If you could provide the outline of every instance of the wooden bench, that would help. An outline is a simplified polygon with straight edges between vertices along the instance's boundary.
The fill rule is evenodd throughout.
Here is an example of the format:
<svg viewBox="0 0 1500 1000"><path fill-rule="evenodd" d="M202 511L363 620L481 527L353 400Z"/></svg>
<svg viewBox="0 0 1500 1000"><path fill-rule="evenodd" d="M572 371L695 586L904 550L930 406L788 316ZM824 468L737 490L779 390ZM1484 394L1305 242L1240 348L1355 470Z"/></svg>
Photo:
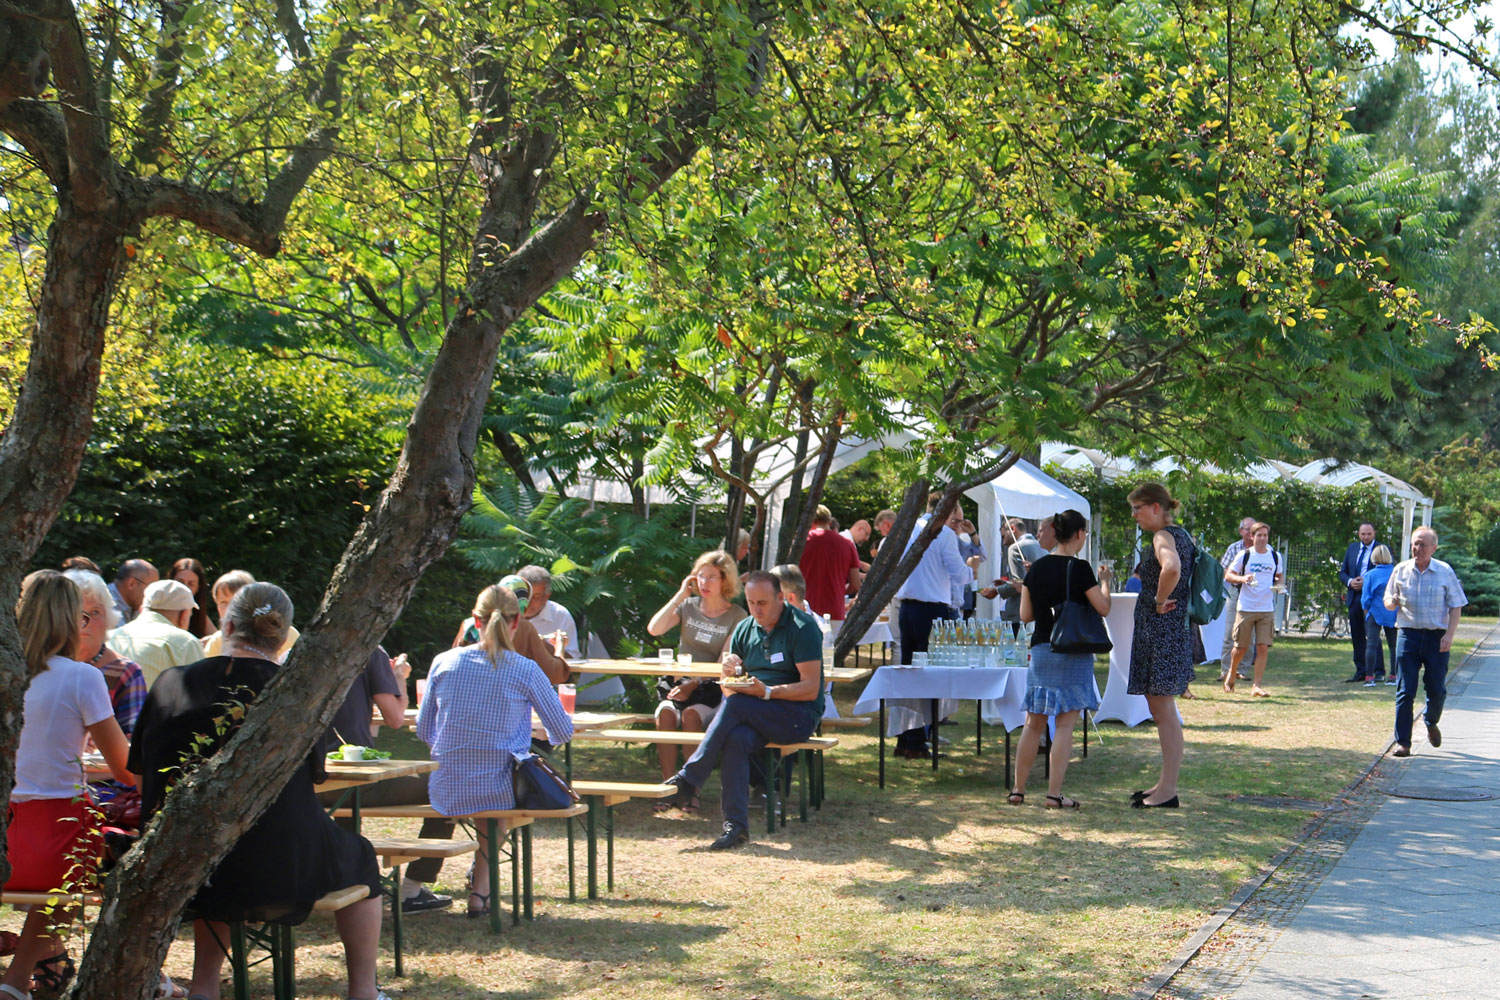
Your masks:
<svg viewBox="0 0 1500 1000"><path fill-rule="evenodd" d="M32 892L18 891L0 891L0 903L16 906L46 906L56 907L66 902L86 907L90 906L95 907L102 905L102 895L97 893Z"/></svg>
<svg viewBox="0 0 1500 1000"><path fill-rule="evenodd" d="M852 717L826 717L820 720L818 729L855 729L869 726L873 721L872 717L862 716L854 716Z"/></svg>
<svg viewBox="0 0 1500 1000"><path fill-rule="evenodd" d="M614 891L614 826L613 807L633 799L660 799L672 796L676 791L676 786L663 783L637 783L614 781L574 780L571 784L572 789L587 801L589 807L586 824L588 883L587 898L598 899L597 858L597 817L599 810L603 809L606 840L606 885L609 893ZM574 898L570 878L570 899Z"/></svg>
<svg viewBox="0 0 1500 1000"><path fill-rule="evenodd" d="M446 819L477 828L481 821L485 824L489 873L490 924L492 932L500 934L502 927L499 911L499 821L506 821L509 827L510 843L508 854L511 863L512 883L512 924L519 924L523 905L526 919L533 919L533 892L531 823L539 819L569 819L587 814L588 806L581 803L559 810L495 810L459 816L448 816L437 811L430 804L398 805L366 807L361 810L362 816L395 818ZM334 811L335 817L352 816L353 810L341 808Z"/></svg>
<svg viewBox="0 0 1500 1000"><path fill-rule="evenodd" d="M383 866L391 868L390 880L392 903L392 926L395 976L404 976L403 947L402 881L401 866L420 859L445 859L475 852L479 845L473 840L458 841L411 838L368 838Z"/></svg>
<svg viewBox="0 0 1500 1000"><path fill-rule="evenodd" d="M766 807L767 833L774 833L777 825L782 769L786 760L805 750L810 754L798 758L801 764L800 801L800 819L807 823L810 796L815 807L820 808L822 799L821 754L837 746L838 739L830 737L811 737L803 742L788 744L768 744L763 755L762 768L766 777ZM704 733L673 731L627 729L603 729L574 734L574 740L580 742L618 742L630 744L666 744L697 747L702 741ZM819 755L818 777L814 780L808 757L814 754ZM785 826L785 818L783 814L779 820ZM773 750L780 756L773 757Z"/></svg>
<svg viewBox="0 0 1500 1000"><path fill-rule="evenodd" d="M249 922L237 921L229 924L231 973L235 1000L250 1000L249 968L264 961L265 957L252 962L248 957L254 947L266 948L272 967L272 983L275 1000L296 1000L294 926L267 922L253 927ZM313 912L335 912L369 897L369 886L355 885L329 892L314 903Z"/></svg>

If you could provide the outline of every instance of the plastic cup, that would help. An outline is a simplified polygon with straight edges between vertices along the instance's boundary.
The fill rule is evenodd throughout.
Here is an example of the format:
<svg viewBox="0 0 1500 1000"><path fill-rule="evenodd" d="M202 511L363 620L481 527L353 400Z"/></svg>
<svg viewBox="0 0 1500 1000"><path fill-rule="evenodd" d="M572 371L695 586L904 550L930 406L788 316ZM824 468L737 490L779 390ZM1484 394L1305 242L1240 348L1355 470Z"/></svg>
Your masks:
<svg viewBox="0 0 1500 1000"><path fill-rule="evenodd" d="M672 664L676 662L676 657L675 650L668 648L660 648L658 651L658 662L664 664Z"/></svg>
<svg viewBox="0 0 1500 1000"><path fill-rule="evenodd" d="M564 710L569 714L574 714L576 706L576 685L572 684L562 684L558 686L558 696Z"/></svg>
<svg viewBox="0 0 1500 1000"><path fill-rule="evenodd" d="M677 655L677 663L681 666L690 666L693 662L692 653L680 652Z"/></svg>
<svg viewBox="0 0 1500 1000"><path fill-rule="evenodd" d="M364 760L364 755L365 747L352 745L343 748L342 753L343 760L356 762Z"/></svg>
<svg viewBox="0 0 1500 1000"><path fill-rule="evenodd" d="M911 666L916 667L925 667L928 665L929 655L927 651L913 651Z"/></svg>

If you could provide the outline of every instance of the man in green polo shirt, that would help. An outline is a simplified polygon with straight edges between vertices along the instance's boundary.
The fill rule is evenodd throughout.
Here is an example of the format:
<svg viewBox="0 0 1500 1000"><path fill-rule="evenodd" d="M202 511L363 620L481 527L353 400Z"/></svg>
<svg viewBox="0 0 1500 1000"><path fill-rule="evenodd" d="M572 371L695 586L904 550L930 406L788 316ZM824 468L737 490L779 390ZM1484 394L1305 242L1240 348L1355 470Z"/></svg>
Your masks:
<svg viewBox="0 0 1500 1000"><path fill-rule="evenodd" d="M679 788L671 803L680 805L690 803L717 763L721 773L721 807L724 818L723 834L709 846L716 851L732 848L748 842L750 763L770 744L797 743L810 737L824 711L822 668L823 637L815 618L783 601L779 578L765 571L754 571L744 576L744 594L751 617L740 622L732 633L723 663L725 679L734 677L741 664L752 682L742 687L724 686L724 701L696 751L669 782Z"/></svg>

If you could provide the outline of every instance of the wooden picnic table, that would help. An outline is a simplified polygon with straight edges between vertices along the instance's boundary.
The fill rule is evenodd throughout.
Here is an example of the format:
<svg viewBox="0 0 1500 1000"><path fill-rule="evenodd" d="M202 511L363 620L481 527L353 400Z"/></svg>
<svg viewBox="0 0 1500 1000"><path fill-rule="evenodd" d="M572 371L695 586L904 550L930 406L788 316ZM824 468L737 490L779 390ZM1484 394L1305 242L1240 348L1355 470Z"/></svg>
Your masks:
<svg viewBox="0 0 1500 1000"><path fill-rule="evenodd" d="M574 662L575 668L594 673L642 676L669 676L717 679L722 675L722 668L716 663L667 664L656 660L618 659L593 659ZM873 668L839 667L825 668L823 672L826 680L842 683L858 682L869 678L873 673Z"/></svg>
<svg viewBox="0 0 1500 1000"><path fill-rule="evenodd" d="M327 780L314 786L318 792L339 791L355 788L395 778L435 771L438 765L434 760L399 760L395 759L355 761L331 760L326 761Z"/></svg>

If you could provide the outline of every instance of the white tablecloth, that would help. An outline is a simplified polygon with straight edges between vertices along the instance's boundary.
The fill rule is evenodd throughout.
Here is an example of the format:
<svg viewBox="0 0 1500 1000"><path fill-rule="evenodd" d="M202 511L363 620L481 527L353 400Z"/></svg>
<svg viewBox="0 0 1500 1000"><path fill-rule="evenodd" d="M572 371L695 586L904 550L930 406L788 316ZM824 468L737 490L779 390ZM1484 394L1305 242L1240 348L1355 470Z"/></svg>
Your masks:
<svg viewBox="0 0 1500 1000"><path fill-rule="evenodd" d="M888 643L894 641L889 622L876 621L867 631L856 645L879 644ZM842 622L835 621L830 632L824 635L824 644L826 648L832 648L838 636Z"/></svg>
<svg viewBox="0 0 1500 1000"><path fill-rule="evenodd" d="M887 702L888 716L887 735L896 735L909 729L931 725L931 699L939 699L939 717L946 716L957 710L959 701L981 701L995 704L994 716L1004 717L1018 710L1025 691L1026 668L1022 667L983 668L934 667L897 667L886 666L876 670L854 707L855 713L877 712L882 698ZM990 721L991 711L985 710L986 721Z"/></svg>
<svg viewBox="0 0 1500 1000"><path fill-rule="evenodd" d="M1132 727L1151 717L1145 697L1126 694L1135 611L1139 594L1116 593L1112 595L1111 609L1104 621L1113 646L1109 656L1109 673L1105 691L1095 721L1119 720Z"/></svg>

